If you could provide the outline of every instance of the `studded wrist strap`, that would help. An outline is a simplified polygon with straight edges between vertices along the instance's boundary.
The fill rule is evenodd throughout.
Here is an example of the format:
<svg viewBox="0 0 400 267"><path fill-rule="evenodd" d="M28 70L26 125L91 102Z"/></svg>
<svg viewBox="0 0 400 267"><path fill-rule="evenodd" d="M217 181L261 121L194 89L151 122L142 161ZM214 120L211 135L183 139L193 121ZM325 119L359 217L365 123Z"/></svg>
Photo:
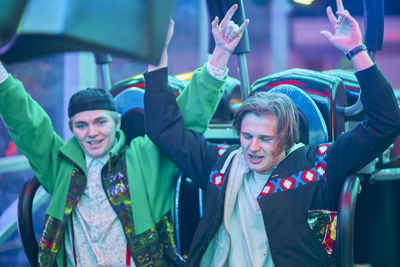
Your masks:
<svg viewBox="0 0 400 267"><path fill-rule="evenodd" d="M363 44L360 45L354 48L346 54L346 56L349 60L357 54L362 51L368 50L367 49L367 47Z"/></svg>

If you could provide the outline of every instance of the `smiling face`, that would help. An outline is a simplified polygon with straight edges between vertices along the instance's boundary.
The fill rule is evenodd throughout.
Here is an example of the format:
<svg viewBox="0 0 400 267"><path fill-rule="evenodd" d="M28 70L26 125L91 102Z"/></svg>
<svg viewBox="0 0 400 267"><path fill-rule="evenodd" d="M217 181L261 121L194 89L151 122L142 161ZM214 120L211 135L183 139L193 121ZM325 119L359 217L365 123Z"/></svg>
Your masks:
<svg viewBox="0 0 400 267"><path fill-rule="evenodd" d="M272 115L263 115L259 116L253 113L247 113L244 117L242 121L240 135L240 141L243 152L243 155L250 169L258 173L262 174L266 171L275 166L286 156L284 151L277 153L279 140L277 137L277 119Z"/></svg>
<svg viewBox="0 0 400 267"><path fill-rule="evenodd" d="M120 128L120 120L116 120L112 115L111 111L105 110L90 110L77 113L72 119L72 123L71 128L85 154L95 158L101 157L108 153L114 144L116 133Z"/></svg>

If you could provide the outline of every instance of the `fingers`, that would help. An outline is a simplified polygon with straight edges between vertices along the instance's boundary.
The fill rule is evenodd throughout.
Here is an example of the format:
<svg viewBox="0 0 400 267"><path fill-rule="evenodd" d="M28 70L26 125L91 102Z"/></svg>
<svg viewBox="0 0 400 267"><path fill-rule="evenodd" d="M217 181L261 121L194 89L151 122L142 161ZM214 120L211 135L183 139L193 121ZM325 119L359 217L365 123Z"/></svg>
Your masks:
<svg viewBox="0 0 400 267"><path fill-rule="evenodd" d="M220 25L221 29L222 28L227 24L228 24L231 19L233 16L238 7L237 3L236 5L235 3L227 12L225 16L221 22Z"/></svg>
<svg viewBox="0 0 400 267"><path fill-rule="evenodd" d="M246 19L242 24L239 29L238 31L239 33L243 33L244 31L247 27L249 23L249 19Z"/></svg>
<svg viewBox="0 0 400 267"><path fill-rule="evenodd" d="M236 3L228 10L223 20L219 23L218 16L213 20L211 24L212 33L217 45L222 46L230 47L231 46L235 46L240 39L244 31L247 27L249 23L248 19L245 20L240 27L233 21L231 20L234 14L238 7ZM227 49L230 51L233 49L229 48Z"/></svg>
<svg viewBox="0 0 400 267"><path fill-rule="evenodd" d="M230 40L230 37L232 37L236 34L239 27L232 21L228 21L230 22L223 28L224 38L226 40Z"/></svg>
<svg viewBox="0 0 400 267"><path fill-rule="evenodd" d="M332 33L328 32L330 31L322 30L320 33L328 40L330 41L331 40L333 36Z"/></svg>
<svg viewBox="0 0 400 267"><path fill-rule="evenodd" d="M348 11L349 10L346 10L342 11L337 11L336 14L343 18L347 20L351 23L354 24L358 24L356 20L352 17Z"/></svg>
<svg viewBox="0 0 400 267"><path fill-rule="evenodd" d="M216 16L214 20L212 21L211 25L213 30L217 28L218 26L219 20L220 19Z"/></svg>
<svg viewBox="0 0 400 267"><path fill-rule="evenodd" d="M238 33L239 27L238 25L234 24L234 28L231 33L228 37L227 40L229 42L236 37Z"/></svg>
<svg viewBox="0 0 400 267"><path fill-rule="evenodd" d="M337 22L336 16L334 15L331 7L329 5L326 10L328 18L332 26L334 27L334 26Z"/></svg>
<svg viewBox="0 0 400 267"><path fill-rule="evenodd" d="M249 19L246 19L242 24L240 27L232 21L231 20L227 26L223 28L224 38L227 42L229 42L235 38L235 37L240 36L242 35L244 31L247 27L249 23Z"/></svg>
<svg viewBox="0 0 400 267"><path fill-rule="evenodd" d="M337 10L338 11L344 11L345 10L343 4L342 0L336 0Z"/></svg>
<svg viewBox="0 0 400 267"><path fill-rule="evenodd" d="M337 24L338 24L342 23L344 19L345 19L356 26L357 22L350 14L348 10L346 10L336 11L337 19L336 17L332 10L332 9L329 5L326 10L328 18L330 22L333 27Z"/></svg>
<svg viewBox="0 0 400 267"><path fill-rule="evenodd" d="M170 20L168 31L168 36L171 38L173 34L174 30L174 24L175 24L173 19L171 17Z"/></svg>
<svg viewBox="0 0 400 267"><path fill-rule="evenodd" d="M337 10L336 14L338 15L337 22L335 23L339 23L338 24L342 22L343 20L342 13L344 12L348 14L350 13L348 11L344 9L343 2L342 0L336 0Z"/></svg>
<svg viewBox="0 0 400 267"><path fill-rule="evenodd" d="M172 18L170 18L170 21L167 33L165 44L165 46L168 46L172 38L174 31L174 22Z"/></svg>

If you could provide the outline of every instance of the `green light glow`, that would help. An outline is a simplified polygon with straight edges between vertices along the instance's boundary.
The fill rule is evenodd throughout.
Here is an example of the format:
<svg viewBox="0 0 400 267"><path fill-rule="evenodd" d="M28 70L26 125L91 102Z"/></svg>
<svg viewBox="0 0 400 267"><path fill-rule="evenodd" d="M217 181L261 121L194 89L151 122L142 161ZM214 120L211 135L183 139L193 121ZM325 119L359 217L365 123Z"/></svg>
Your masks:
<svg viewBox="0 0 400 267"><path fill-rule="evenodd" d="M300 4L305 5L309 5L315 0L293 0L294 2Z"/></svg>

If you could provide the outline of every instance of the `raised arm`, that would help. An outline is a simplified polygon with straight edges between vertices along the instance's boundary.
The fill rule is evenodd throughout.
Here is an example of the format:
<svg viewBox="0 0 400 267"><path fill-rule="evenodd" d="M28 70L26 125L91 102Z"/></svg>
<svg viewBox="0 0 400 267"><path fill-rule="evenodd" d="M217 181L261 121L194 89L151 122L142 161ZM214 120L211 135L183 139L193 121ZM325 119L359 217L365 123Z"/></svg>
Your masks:
<svg viewBox="0 0 400 267"><path fill-rule="evenodd" d="M164 82L163 85L152 83L153 77L153 73L145 73L146 85L145 97L144 98L146 134L160 150L164 152L178 167L182 171L201 187L204 189L207 183L204 179L210 171L210 164L217 155L217 147L213 148L212 144L207 143L202 134L196 131L189 130L185 127L184 122L173 93Z"/></svg>
<svg viewBox="0 0 400 267"><path fill-rule="evenodd" d="M190 131L185 117L185 126L181 114L185 115L189 110L184 109L198 109L204 113L204 109L208 106L206 98L198 97L187 97L194 92L198 94L210 86L205 79L192 79L191 84L198 84L197 88L189 88L186 92L188 96L183 95L183 97L190 98L191 105L182 106L178 109L175 99L168 87L166 76L157 76L155 71L145 73L146 86L145 97L145 114L146 130L147 134L156 145L187 175L204 188L207 183L206 179L217 156L218 146L207 142L201 134L195 131ZM229 56L239 41L237 36L241 35L248 22L244 23L243 27L234 27L230 30L230 34L223 35L224 28L229 24L226 18L231 18L237 7L235 5L228 13L224 20L218 25L218 19L213 22L213 33L215 38L223 38L217 42L219 48L214 51L213 55L217 62L225 62L217 66L222 68L226 67L225 56ZM196 71L195 75L203 74L213 77L204 66L200 71ZM219 81L218 78L209 79L208 83ZM222 28L215 32L217 26ZM200 112L198 116L204 116ZM229 51L225 49L229 46Z"/></svg>
<svg viewBox="0 0 400 267"><path fill-rule="evenodd" d="M215 67L221 70L225 70L229 59L232 53L236 47L242 37L243 33L247 27L249 23L249 19L246 19L240 27L234 23L231 19L238 7L236 3L228 10L223 20L219 24L219 18L215 17L211 24L212 33L215 43L215 47L210 59L210 64Z"/></svg>
<svg viewBox="0 0 400 267"><path fill-rule="evenodd" d="M15 79L5 70L4 66L0 63L0 114L9 131L11 138L18 148L28 159L35 175L43 186L51 193L54 182L50 180L55 177L53 172L58 156L57 150L64 142L54 131L50 118L38 103L30 97L30 96L25 90L21 82Z"/></svg>
<svg viewBox="0 0 400 267"><path fill-rule="evenodd" d="M190 82L180 94L177 100L179 107L184 119L186 128L202 132L206 130L211 119L223 94L225 82L227 78L227 62L242 36L249 22L247 18L240 27L230 20L239 6L233 5L228 11L226 15L220 23L217 17L212 23L212 31L216 46L212 54L209 62L202 67L194 71ZM171 20L163 53L159 65L155 66L151 65L148 66L149 79L146 80L146 88L148 83L155 83L155 85L166 82L168 73L167 68L168 60L167 49L173 34L174 22Z"/></svg>
<svg viewBox="0 0 400 267"><path fill-rule="evenodd" d="M334 34L327 30L322 30L321 34L327 38L334 46L347 55L352 51L354 52L358 51L361 46L362 48L362 34L359 26L357 21L350 15L349 11L344 9L343 5L342 0L336 0L337 8L336 14L338 17L334 15L331 6L327 7L327 15L331 25L334 29ZM370 67L374 64L368 54L366 50L362 50L351 57L351 61L355 70L360 71Z"/></svg>
<svg viewBox="0 0 400 267"><path fill-rule="evenodd" d="M337 183L336 192L340 190L341 182L350 174L354 173L367 164L390 146L400 133L400 111L391 86L390 84L372 61L366 51L361 49L361 51L356 53L351 57L351 61L356 71L356 75L361 89L361 100L363 104L363 109L367 119L361 122L353 129L339 136L330 148L330 153L328 153L328 167L327 172L331 173L330 177L337 177L333 182ZM361 31L357 23L347 10L344 9L341 0L337 0L338 11L336 12L338 18L335 17L330 6L327 10L328 18L335 30L334 34L327 31L321 32L333 45L346 54L362 44Z"/></svg>
<svg viewBox="0 0 400 267"><path fill-rule="evenodd" d="M173 35L174 31L174 24L175 24L172 18L171 17L169 27L167 33L166 39L162 53L160 60L158 65L153 65L149 64L148 67L148 72L149 72L163 68L167 67L168 65L168 47Z"/></svg>

